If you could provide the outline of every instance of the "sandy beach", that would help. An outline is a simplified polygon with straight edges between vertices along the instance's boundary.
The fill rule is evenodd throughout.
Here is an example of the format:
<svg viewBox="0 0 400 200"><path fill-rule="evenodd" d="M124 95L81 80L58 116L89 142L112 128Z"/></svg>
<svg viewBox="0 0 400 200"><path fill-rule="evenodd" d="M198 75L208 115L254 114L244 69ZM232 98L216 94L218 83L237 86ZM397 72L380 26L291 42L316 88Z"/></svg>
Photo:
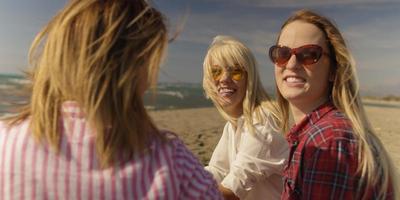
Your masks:
<svg viewBox="0 0 400 200"><path fill-rule="evenodd" d="M160 128L171 130L177 133L189 148L199 159L203 164L207 164L214 148L216 145L222 132L225 121L219 114L215 108L199 108L197 109L189 109L173 110L155 111L151 112L151 115ZM368 103L366 107L367 114L370 119L373 126L376 130L382 142L391 156L399 172L400 169L400 130L400 102L363 101Z"/></svg>

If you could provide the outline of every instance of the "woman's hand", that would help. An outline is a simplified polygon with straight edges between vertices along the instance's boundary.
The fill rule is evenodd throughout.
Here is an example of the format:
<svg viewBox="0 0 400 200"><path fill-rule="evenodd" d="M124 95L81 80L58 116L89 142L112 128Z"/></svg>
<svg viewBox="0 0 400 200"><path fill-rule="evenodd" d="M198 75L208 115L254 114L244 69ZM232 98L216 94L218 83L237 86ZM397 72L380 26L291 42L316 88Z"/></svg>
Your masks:
<svg viewBox="0 0 400 200"><path fill-rule="evenodd" d="M231 190L225 187L220 184L219 184L218 188L225 200L240 200Z"/></svg>

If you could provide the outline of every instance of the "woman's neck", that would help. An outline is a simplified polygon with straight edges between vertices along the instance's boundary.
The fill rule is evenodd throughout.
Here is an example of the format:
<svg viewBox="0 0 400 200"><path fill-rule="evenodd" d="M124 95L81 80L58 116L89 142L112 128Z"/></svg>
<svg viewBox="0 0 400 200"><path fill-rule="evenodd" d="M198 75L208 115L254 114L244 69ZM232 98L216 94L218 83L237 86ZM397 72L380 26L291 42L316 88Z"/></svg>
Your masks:
<svg viewBox="0 0 400 200"><path fill-rule="evenodd" d="M238 118L243 114L243 110L242 109L230 110L228 109L224 111L231 117L234 118L238 119L236 118Z"/></svg>
<svg viewBox="0 0 400 200"><path fill-rule="evenodd" d="M325 103L328 99L328 97L323 97L325 98L320 98L320 99L314 102L309 103L305 103L289 102L290 109L292 113L295 123L297 124L308 114L309 114L321 105Z"/></svg>

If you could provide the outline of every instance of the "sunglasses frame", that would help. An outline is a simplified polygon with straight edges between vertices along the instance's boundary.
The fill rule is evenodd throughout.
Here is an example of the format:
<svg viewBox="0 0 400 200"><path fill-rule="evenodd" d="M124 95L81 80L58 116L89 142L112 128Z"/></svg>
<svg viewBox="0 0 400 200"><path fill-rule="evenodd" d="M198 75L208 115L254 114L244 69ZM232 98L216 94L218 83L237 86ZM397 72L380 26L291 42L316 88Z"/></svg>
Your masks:
<svg viewBox="0 0 400 200"><path fill-rule="evenodd" d="M294 54L296 57L297 62L301 63L303 65L311 65L317 63L323 55L325 55L329 56L329 54L325 52L321 46L314 44L308 44L296 48L292 48L282 45L274 45L269 48L269 57L272 62L279 67L283 67L290 59ZM289 51L290 55L284 63L280 63L275 60L274 59L272 55L274 50L281 48L285 48L291 50ZM303 56L301 56L302 52L303 49L307 49L308 48L314 48L318 49L319 55L310 62L306 62L304 58L302 59Z"/></svg>

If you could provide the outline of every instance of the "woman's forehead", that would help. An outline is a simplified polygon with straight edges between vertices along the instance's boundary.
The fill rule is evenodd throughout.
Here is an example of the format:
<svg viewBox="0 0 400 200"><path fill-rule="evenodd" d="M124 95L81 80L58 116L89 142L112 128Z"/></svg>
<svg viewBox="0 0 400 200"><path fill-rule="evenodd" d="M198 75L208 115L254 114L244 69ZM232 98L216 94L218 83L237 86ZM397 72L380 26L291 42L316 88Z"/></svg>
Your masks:
<svg viewBox="0 0 400 200"><path fill-rule="evenodd" d="M216 62L218 63L213 63L209 66L212 68L243 68L243 66L236 62L228 62L230 63L222 62Z"/></svg>
<svg viewBox="0 0 400 200"><path fill-rule="evenodd" d="M305 22L301 21L294 21L285 26L282 30L279 39L278 44L281 45L287 46L293 48L309 44L316 44L322 46L324 46L325 42L326 41L325 36L321 30L316 26L310 23Z"/></svg>
<svg viewBox="0 0 400 200"><path fill-rule="evenodd" d="M211 65L212 66L218 66L222 67L233 66L240 65L238 61L232 57L223 57L225 58L213 59L212 58Z"/></svg>

